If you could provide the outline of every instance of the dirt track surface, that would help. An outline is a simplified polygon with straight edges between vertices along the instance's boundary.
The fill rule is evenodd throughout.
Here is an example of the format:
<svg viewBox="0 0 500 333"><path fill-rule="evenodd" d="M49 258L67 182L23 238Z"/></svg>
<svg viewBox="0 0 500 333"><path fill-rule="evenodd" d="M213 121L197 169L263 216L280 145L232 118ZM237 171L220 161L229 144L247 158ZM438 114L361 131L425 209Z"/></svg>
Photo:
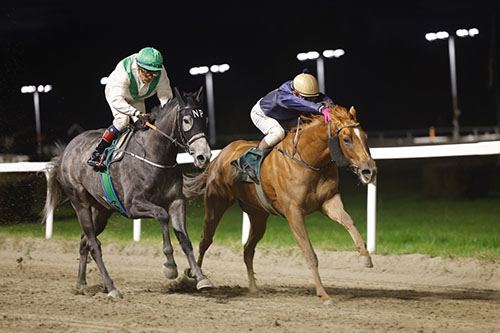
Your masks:
<svg viewBox="0 0 500 333"><path fill-rule="evenodd" d="M433 258L425 255L373 256L374 268L369 269L359 266L355 252L317 252L320 264L320 273L327 291L334 300L334 305L325 306L315 295L312 278L299 251L257 249L255 265L260 291L257 295L249 293L245 268L240 250L214 246L209 249L204 264L204 271L216 288L198 293L191 282L180 277L172 281L166 279L160 271L164 260L160 244L132 243L124 247L114 244L103 244L104 260L117 288L123 293L125 299L111 299L101 288L101 277L94 262L89 263L88 286L83 292L75 289L78 265L78 241L0 238L0 332L7 332L256 332L377 332L400 331L423 332L500 332L500 262L482 261L466 259ZM180 274L188 263L180 249L176 246L175 252Z"/></svg>

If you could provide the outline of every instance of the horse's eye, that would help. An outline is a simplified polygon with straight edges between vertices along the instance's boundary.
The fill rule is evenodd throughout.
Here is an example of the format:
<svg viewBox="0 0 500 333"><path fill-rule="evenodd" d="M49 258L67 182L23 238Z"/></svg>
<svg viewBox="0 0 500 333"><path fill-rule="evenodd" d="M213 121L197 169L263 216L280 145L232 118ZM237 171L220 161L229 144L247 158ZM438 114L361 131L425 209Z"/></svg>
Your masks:
<svg viewBox="0 0 500 333"><path fill-rule="evenodd" d="M344 143L348 144L348 143L352 142L351 141L350 137L347 137L347 136L343 138Z"/></svg>
<svg viewBox="0 0 500 333"><path fill-rule="evenodd" d="M182 125L183 127L183 131L185 132L189 131L193 127L194 121L192 116L190 115L186 115L184 116L183 117Z"/></svg>

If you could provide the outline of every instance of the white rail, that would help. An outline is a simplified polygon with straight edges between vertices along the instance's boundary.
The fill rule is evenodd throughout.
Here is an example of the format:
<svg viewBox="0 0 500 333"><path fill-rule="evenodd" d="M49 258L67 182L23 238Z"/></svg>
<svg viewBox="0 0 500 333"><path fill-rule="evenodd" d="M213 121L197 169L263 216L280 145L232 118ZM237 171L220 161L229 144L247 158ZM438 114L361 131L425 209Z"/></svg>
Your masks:
<svg viewBox="0 0 500 333"><path fill-rule="evenodd" d="M458 144L434 145L401 147L371 148L371 154L374 159L397 159L420 158L446 157L459 156L490 155L500 154L500 141L487 141L483 142ZM370 253L375 252L376 238L376 181L367 187L367 248ZM18 162L16 163L0 163L0 172L44 172L48 177L47 162ZM245 243L248 237L250 225L249 219L246 213L243 213L242 242ZM53 226L53 212L49 212L47 217L46 226L46 238L51 238ZM177 162L180 164L193 163L193 159L188 153L183 153L177 155ZM134 241L140 240L141 224L140 218L134 221ZM212 153L212 159L216 157L221 151L215 149Z"/></svg>

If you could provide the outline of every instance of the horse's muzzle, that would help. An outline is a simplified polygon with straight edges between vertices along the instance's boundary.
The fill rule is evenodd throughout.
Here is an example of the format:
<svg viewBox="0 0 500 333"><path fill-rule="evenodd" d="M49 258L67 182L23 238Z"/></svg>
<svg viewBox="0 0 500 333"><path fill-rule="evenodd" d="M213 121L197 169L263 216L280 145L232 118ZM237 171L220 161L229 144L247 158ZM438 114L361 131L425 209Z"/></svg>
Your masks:
<svg viewBox="0 0 500 333"><path fill-rule="evenodd" d="M377 168L374 160L368 160L368 161L364 161L357 164L359 165L352 165L351 168L354 173L358 175L358 176L364 185L369 184L375 181L376 176L377 172Z"/></svg>
<svg viewBox="0 0 500 333"><path fill-rule="evenodd" d="M207 140L205 136L202 136L195 140L190 143L189 148L189 154L193 157L194 161L194 165L198 168L205 168L209 164L211 157L211 150Z"/></svg>

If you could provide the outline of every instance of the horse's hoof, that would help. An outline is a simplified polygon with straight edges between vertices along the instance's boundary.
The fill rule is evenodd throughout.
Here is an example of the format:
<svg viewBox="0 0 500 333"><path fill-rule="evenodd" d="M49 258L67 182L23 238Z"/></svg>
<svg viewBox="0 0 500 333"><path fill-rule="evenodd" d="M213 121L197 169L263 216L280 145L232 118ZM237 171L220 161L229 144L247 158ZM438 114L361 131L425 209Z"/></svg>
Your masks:
<svg viewBox="0 0 500 333"><path fill-rule="evenodd" d="M249 292L252 293L258 293L259 291L257 287L255 286L250 286L249 288Z"/></svg>
<svg viewBox="0 0 500 333"><path fill-rule="evenodd" d="M86 287L87 285L87 283L77 283L76 288L78 290L79 290Z"/></svg>
<svg viewBox="0 0 500 333"><path fill-rule="evenodd" d="M211 282L206 278L204 278L198 282L196 286L197 290L200 290L206 288L212 288L213 286Z"/></svg>
<svg viewBox="0 0 500 333"><path fill-rule="evenodd" d="M360 256L359 263L363 266L367 268L372 268L373 266L373 264L370 256Z"/></svg>
<svg viewBox="0 0 500 333"><path fill-rule="evenodd" d="M119 289L115 289L111 291L108 294L109 297L118 298L123 299L123 298L122 294L117 290Z"/></svg>
<svg viewBox="0 0 500 333"><path fill-rule="evenodd" d="M325 299L323 301L323 305L331 305L333 304L333 300L330 298Z"/></svg>
<svg viewBox="0 0 500 333"><path fill-rule="evenodd" d="M163 265L162 271L166 278L170 279L174 279L178 277L178 272L177 267L169 267L165 265Z"/></svg>

